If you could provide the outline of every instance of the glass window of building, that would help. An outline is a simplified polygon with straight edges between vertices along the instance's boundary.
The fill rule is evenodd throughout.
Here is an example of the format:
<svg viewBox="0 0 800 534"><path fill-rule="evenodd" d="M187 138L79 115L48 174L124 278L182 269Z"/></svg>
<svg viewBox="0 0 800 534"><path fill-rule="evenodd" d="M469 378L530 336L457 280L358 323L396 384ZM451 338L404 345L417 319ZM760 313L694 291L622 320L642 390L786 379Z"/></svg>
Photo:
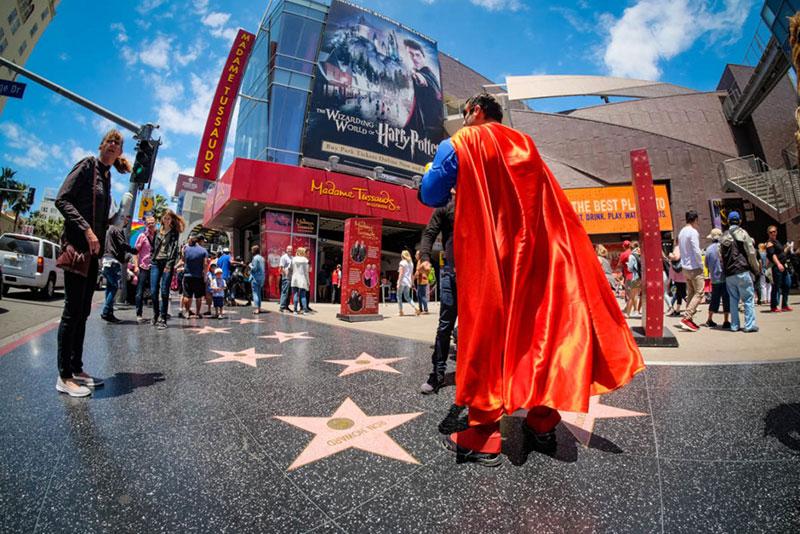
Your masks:
<svg viewBox="0 0 800 534"><path fill-rule="evenodd" d="M18 50L19 55L22 56L27 49L27 41L25 40L24 39Z"/></svg>
<svg viewBox="0 0 800 534"><path fill-rule="evenodd" d="M32 37L37 33L38 29L38 23L34 23L30 30L30 37Z"/></svg>
<svg viewBox="0 0 800 534"><path fill-rule="evenodd" d="M8 24L10 25L15 21L13 20L18 20L18 13L16 8L14 8L10 13L8 16L7 21L8 19Z"/></svg>
<svg viewBox="0 0 800 534"><path fill-rule="evenodd" d="M43 21L47 19L49 13L49 9L47 8L46 8L42 11L41 16L41 21Z"/></svg>
<svg viewBox="0 0 800 534"><path fill-rule="evenodd" d="M8 45L8 41L6 38L2 38L4 39L0 40L0 54L2 54L4 52Z"/></svg>
<svg viewBox="0 0 800 534"><path fill-rule="evenodd" d="M21 23L18 17L16 8L15 10L14 8L8 18L8 21L11 28L12 35L16 33Z"/></svg>

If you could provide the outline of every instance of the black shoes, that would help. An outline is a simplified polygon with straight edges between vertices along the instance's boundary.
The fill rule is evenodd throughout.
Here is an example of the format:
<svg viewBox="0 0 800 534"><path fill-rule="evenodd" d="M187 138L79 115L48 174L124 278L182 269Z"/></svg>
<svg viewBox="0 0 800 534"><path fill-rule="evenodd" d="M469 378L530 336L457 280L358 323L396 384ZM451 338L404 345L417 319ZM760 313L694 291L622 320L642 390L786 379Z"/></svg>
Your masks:
<svg viewBox="0 0 800 534"><path fill-rule="evenodd" d="M448 435L442 438L441 443L444 449L456 455L458 463L470 462L489 467L495 467L503 464L503 456L500 454L492 454L469 450L458 445Z"/></svg>
<svg viewBox="0 0 800 534"><path fill-rule="evenodd" d="M526 438L526 442L532 449L544 454L549 455L554 454L557 448L557 442L555 429L542 433L537 432L530 428L524 421L522 424L523 431Z"/></svg>
<svg viewBox="0 0 800 534"><path fill-rule="evenodd" d="M122 322L122 320L118 318L112 313L110 314L103 314L101 315L101 319L105 320L105 321L113 324L117 324Z"/></svg>
<svg viewBox="0 0 800 534"><path fill-rule="evenodd" d="M429 377L427 381L420 386L420 392L425 395L433 393L438 393L438 391L444 384L444 376L437 375L432 373Z"/></svg>

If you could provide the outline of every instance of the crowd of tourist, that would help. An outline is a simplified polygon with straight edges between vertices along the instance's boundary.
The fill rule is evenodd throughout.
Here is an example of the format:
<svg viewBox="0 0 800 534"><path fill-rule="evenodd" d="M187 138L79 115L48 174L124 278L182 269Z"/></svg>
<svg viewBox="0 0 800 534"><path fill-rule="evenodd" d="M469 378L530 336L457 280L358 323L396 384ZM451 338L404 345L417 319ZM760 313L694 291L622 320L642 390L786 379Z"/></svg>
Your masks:
<svg viewBox="0 0 800 534"><path fill-rule="evenodd" d="M787 300L800 259L794 251L794 243L781 244L777 235L777 227L770 226L763 242L757 244L742 225L741 214L734 210L728 213L728 230L712 228L706 238L712 242L704 250L700 248L699 216L691 209L686 215L686 224L679 232L677 245L668 253L662 252L665 312L669 317L681 317L680 325L683 330L695 332L702 326L734 331L755 332L759 331L755 313L755 306L769 306L771 313L783 313L793 311ZM642 258L638 242L625 240L617 264L617 271L612 269L607 248L602 245L596 246L596 252L610 285L617 295L624 299L624 313L630 318L641 318L642 292ZM695 320L700 305L707 302L708 306L706 319L699 324ZM722 312L722 323L715 322L714 315ZM744 316L744 323L740 322L740 311Z"/></svg>

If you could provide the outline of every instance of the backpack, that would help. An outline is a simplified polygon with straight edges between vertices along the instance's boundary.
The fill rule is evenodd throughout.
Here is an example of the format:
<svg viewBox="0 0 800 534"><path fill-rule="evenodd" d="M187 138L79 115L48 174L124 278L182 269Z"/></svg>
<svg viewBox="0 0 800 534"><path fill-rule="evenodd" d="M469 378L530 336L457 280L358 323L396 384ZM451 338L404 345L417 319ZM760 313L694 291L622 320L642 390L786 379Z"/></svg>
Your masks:
<svg viewBox="0 0 800 534"><path fill-rule="evenodd" d="M631 252L630 258L634 259L633 267L628 269L632 272L631 273L635 275L634 279L641 279L641 263L640 256Z"/></svg>
<svg viewBox="0 0 800 534"><path fill-rule="evenodd" d="M756 251L753 239L749 237L746 231L740 227L736 227L733 231L729 230L725 232L720 240L720 245L725 247L734 246L734 240L742 244L746 258L748 263L749 269L755 276L761 272L761 268Z"/></svg>
<svg viewBox="0 0 800 534"><path fill-rule="evenodd" d="M431 268L428 274L428 282L431 286L435 284L437 280L435 272L433 268Z"/></svg>

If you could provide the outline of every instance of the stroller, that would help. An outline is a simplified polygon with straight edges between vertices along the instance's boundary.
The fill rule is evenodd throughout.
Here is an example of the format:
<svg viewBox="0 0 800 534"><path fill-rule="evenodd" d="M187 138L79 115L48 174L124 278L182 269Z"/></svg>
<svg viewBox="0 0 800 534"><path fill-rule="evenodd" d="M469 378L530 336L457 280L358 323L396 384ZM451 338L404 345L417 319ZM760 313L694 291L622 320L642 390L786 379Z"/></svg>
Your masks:
<svg viewBox="0 0 800 534"><path fill-rule="evenodd" d="M245 306L251 306L252 292L251 286L248 281L249 275L248 268L245 264L241 263L241 259L237 257L237 262L231 275L227 298L227 306L237 306L236 298L247 300Z"/></svg>

